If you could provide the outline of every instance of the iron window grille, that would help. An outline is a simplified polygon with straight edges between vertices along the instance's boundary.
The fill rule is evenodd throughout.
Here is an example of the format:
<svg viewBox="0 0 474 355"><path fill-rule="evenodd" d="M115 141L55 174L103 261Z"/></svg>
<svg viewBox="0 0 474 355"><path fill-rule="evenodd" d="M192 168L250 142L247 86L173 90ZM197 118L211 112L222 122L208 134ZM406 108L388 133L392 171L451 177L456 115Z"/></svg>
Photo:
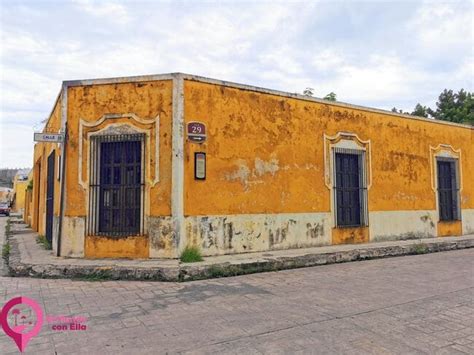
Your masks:
<svg viewBox="0 0 474 355"><path fill-rule="evenodd" d="M335 226L339 228L368 226L367 186L367 179L365 165L365 151L361 150L341 148L336 148L333 148L334 176L334 196Z"/></svg>
<svg viewBox="0 0 474 355"><path fill-rule="evenodd" d="M439 217L440 221L453 221L461 219L460 212L459 185L459 177L457 173L458 169L457 167L458 163L456 159L442 158L437 158L437 173L438 185L437 183L438 193Z"/></svg>
<svg viewBox="0 0 474 355"><path fill-rule="evenodd" d="M121 134L116 135L92 136L90 142L91 146L90 155L89 216L88 227L89 235L119 236L138 235L144 234L144 153L145 134Z"/></svg>

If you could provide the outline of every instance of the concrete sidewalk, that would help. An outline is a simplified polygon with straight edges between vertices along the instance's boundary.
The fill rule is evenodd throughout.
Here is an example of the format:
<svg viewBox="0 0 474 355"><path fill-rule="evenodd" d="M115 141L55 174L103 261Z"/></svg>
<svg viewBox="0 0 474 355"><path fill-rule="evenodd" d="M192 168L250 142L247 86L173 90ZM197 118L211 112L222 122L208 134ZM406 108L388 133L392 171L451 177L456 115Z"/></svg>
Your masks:
<svg viewBox="0 0 474 355"><path fill-rule="evenodd" d="M18 220L12 220L12 235L9 239L11 250L9 260L9 271L11 276L26 276L48 278L122 279L133 280L183 281L245 274L259 272L271 271L369 259L436 252L474 247L474 235L455 237L432 238L412 240L381 242L351 245L343 245L273 251L206 257L204 261L193 263L182 263L178 260L172 259L145 259L139 260L117 259L82 259L59 257L54 256L52 251L44 250L36 241L37 234Z"/></svg>

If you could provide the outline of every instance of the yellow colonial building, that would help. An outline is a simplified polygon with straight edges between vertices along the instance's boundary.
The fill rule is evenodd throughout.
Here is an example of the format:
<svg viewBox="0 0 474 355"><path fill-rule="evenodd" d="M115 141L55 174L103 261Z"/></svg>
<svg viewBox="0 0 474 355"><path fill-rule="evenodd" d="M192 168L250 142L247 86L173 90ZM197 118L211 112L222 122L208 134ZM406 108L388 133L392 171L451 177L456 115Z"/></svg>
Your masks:
<svg viewBox="0 0 474 355"><path fill-rule="evenodd" d="M178 73L173 74L64 82L44 131L65 135L64 143L36 143L34 151L33 189L31 193L31 223L34 229L50 238L57 255L79 257L176 258L187 245L197 245L204 255L214 255L337 244L469 234L474 232L474 129L469 126L399 114L375 109Z"/></svg>
<svg viewBox="0 0 474 355"><path fill-rule="evenodd" d="M13 195L12 208L12 212L15 212L23 214L25 208L26 192L28 185L28 174L30 173L30 169L20 169L16 174L13 180Z"/></svg>

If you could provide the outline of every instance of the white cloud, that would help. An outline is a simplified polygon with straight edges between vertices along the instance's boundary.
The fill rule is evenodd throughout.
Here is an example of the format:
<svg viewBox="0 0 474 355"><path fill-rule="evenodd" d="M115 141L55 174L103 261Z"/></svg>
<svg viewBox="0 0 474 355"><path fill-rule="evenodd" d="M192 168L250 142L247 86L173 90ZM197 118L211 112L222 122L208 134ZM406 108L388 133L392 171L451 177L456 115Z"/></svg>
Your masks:
<svg viewBox="0 0 474 355"><path fill-rule="evenodd" d="M455 50L465 50L470 48L471 54L473 49L474 22L474 8L473 3L432 3L426 3L420 7L413 18L408 24L408 28L419 41L424 50L442 51L446 53Z"/></svg>
<svg viewBox="0 0 474 355"><path fill-rule="evenodd" d="M3 168L7 167L16 168L31 167L33 159L33 130L31 126L20 124L4 124L0 120L0 137L1 141L0 148L0 167Z"/></svg>
<svg viewBox="0 0 474 355"><path fill-rule="evenodd" d="M334 90L341 101L389 109L394 106L409 111L417 102L432 105L443 88L473 90L472 5L468 3L428 4L404 3L405 9L395 3L385 3L373 11L358 3L298 2L215 3L199 2L106 2L80 0L73 3L8 3L2 15L0 54L1 61L0 98L1 147L9 151L18 150L14 155L1 156L0 166L18 165L21 158L33 154L28 145L19 145L13 133L19 129L13 122L30 128L49 114L63 80L148 74L179 71L286 91L300 93L307 87L313 87L318 98ZM374 13L385 18L375 27ZM340 16L356 13L346 21ZM19 165L31 164L29 158ZM400 15L391 17L398 10Z"/></svg>
<svg viewBox="0 0 474 355"><path fill-rule="evenodd" d="M311 59L311 63L317 71L332 71L338 68L342 64L343 64L345 60L340 52L334 48L323 48L322 50L318 50Z"/></svg>
<svg viewBox="0 0 474 355"><path fill-rule="evenodd" d="M78 8L84 11L90 15L96 17L98 17L106 21L110 21L120 23L128 23L131 19L127 10L125 6L121 4L115 2L103 1L81 0L74 0L74 2Z"/></svg>

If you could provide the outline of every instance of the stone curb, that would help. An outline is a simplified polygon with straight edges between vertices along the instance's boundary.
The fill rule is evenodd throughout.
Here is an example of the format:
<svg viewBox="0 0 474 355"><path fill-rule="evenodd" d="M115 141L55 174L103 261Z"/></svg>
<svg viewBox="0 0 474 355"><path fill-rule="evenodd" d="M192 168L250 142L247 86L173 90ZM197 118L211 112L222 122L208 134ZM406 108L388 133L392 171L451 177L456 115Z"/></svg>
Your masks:
<svg viewBox="0 0 474 355"><path fill-rule="evenodd" d="M9 260L9 276L22 277L49 278L60 278L93 280L142 280L165 281L177 281L179 278L179 268L175 267L159 268L155 268L123 267L111 265L103 266L88 266L70 265L66 267L53 264L34 264L21 262L21 259L17 241L13 238L10 239L11 250Z"/></svg>
<svg viewBox="0 0 474 355"><path fill-rule="evenodd" d="M126 267L110 265L104 266L85 266L71 265L66 267L52 264L31 264L21 262L18 243L14 238L10 238L11 249L8 266L10 275L18 277L56 278L80 279L93 281L108 280L142 280L179 282L241 275L253 273L308 267L338 263L367 260L389 257L430 253L470 248L474 248L474 239L463 239L456 241L445 241L417 242L396 246L372 246L368 248L357 248L350 250L325 253L311 253L304 255L284 257L271 257L234 263L229 262L210 264L203 262L166 267Z"/></svg>
<svg viewBox="0 0 474 355"><path fill-rule="evenodd" d="M6 230L7 224L9 223L10 219L11 218L8 218L4 228L6 228L4 230L0 230L0 234L3 234L3 241L1 237L0 238L0 276L8 276L9 270L8 265L9 257L8 255L8 259L3 255L3 251L5 246L10 244L9 241L9 235L7 235ZM11 254L11 250L10 248L9 254Z"/></svg>
<svg viewBox="0 0 474 355"><path fill-rule="evenodd" d="M180 281L184 281L240 275L259 272L275 271L289 269L308 267L338 263L376 259L380 258L422 254L470 248L474 248L474 239L465 240L442 242L415 243L408 245L363 248L329 253L313 254L309 254L292 257L279 257L238 264L225 263L201 266L197 265L184 265L180 267Z"/></svg>

